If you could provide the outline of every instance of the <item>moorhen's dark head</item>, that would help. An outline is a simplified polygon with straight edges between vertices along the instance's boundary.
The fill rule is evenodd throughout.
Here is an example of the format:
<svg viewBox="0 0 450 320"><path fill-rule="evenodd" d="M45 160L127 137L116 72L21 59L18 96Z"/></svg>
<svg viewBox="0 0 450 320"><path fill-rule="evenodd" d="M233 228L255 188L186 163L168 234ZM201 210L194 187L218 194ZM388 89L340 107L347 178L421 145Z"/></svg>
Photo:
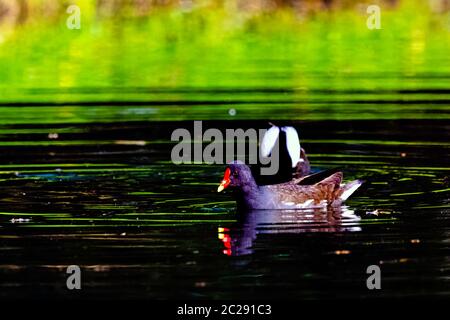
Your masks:
<svg viewBox="0 0 450 320"><path fill-rule="evenodd" d="M243 187L250 184L252 185L255 184L250 168L247 165L240 161L232 161L227 167L223 178L218 188L218 193L228 187Z"/></svg>

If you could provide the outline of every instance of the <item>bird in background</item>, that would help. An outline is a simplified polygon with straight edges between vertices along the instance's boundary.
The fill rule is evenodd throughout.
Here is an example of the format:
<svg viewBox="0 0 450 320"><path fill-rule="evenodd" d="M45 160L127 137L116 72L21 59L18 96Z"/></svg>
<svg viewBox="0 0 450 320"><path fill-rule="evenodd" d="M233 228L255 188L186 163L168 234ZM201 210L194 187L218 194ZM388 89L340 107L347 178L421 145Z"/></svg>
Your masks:
<svg viewBox="0 0 450 320"><path fill-rule="evenodd" d="M293 178L300 178L310 174L311 172L310 163L306 154L306 151L301 147L298 132L293 126L284 126L280 127L271 123L271 127L267 130L260 143L260 152L262 157L267 157L271 156L273 152L278 152L279 166L279 170L275 177L271 177L272 181L277 182L289 181ZM278 148L274 147L278 144Z"/></svg>

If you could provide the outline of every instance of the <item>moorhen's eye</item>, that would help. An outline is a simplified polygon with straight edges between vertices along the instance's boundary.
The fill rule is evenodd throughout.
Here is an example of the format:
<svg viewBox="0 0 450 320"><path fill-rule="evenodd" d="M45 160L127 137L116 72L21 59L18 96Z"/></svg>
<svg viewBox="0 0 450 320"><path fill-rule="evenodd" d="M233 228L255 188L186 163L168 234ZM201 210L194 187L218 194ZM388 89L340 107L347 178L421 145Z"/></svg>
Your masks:
<svg viewBox="0 0 450 320"><path fill-rule="evenodd" d="M233 174L234 177L238 177L238 175L239 175L237 171L234 171Z"/></svg>

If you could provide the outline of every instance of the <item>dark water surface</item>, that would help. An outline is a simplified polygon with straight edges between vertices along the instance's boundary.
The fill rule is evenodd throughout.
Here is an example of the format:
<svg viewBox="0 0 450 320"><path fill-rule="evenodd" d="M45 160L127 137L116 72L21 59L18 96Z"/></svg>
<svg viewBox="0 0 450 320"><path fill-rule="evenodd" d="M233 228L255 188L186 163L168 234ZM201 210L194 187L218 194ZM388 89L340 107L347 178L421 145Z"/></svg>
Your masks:
<svg viewBox="0 0 450 320"><path fill-rule="evenodd" d="M0 298L112 298L247 299L262 298L293 299L434 296L450 296L450 238L449 197L450 187L448 102L430 104L441 111L441 115L424 116L425 111L415 111L414 103L405 105L394 101L388 105L372 101L378 112L389 114L383 107L397 108L416 116L379 120L361 119L293 121L315 170L342 167L345 179L363 178L367 183L338 211L265 211L237 214L230 194L216 192L224 170L224 166L199 164L176 166L170 162L171 132L176 128L193 128L191 119L204 119L188 116L191 106L178 104L173 111L173 117L185 117L184 121L151 121L153 106L61 106L53 117L46 106L29 106L21 114L21 107L4 105L0 110L0 118L5 120L0 127ZM267 121L204 121L204 127L231 128L267 128ZM73 264L82 268L82 290L77 292L66 290L66 267ZM382 273L382 289L376 292L366 289L367 266L380 265ZM221 110L205 102L210 118L232 119L227 110L231 107L226 102ZM367 104L353 103L339 112L353 114L371 112ZM238 114L258 110L234 105ZM273 119L273 108L258 119ZM31 116L40 117L48 121L33 121ZM89 121L80 121L86 114ZM138 121L139 115L146 120Z"/></svg>

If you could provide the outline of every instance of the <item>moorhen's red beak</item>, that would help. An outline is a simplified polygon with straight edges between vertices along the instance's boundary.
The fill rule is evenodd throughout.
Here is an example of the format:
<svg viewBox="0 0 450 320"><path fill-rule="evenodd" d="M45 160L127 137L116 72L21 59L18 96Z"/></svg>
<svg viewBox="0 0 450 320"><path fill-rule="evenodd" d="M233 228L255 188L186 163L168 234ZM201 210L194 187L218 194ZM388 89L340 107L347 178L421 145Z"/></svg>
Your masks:
<svg viewBox="0 0 450 320"><path fill-rule="evenodd" d="M225 173L223 179L220 184L217 191L220 192L224 190L224 189L228 187L231 182L230 178L231 172L230 168L227 168L225 171Z"/></svg>

